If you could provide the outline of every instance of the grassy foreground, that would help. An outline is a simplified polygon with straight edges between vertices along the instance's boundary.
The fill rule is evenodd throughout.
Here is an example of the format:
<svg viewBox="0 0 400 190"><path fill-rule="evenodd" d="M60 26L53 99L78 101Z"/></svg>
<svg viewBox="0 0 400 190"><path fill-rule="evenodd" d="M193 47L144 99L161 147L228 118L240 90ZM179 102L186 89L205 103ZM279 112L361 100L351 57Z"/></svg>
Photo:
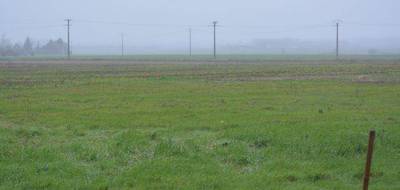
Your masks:
<svg viewBox="0 0 400 190"><path fill-rule="evenodd" d="M29 62L0 62L0 189L308 189L361 189L361 184L369 129L373 128L377 130L376 146L372 170L371 189L400 189L400 61L386 60L356 61L336 61L276 61L249 63L220 62L216 63L196 61L188 63L137 61L128 63L77 61L73 63Z"/></svg>

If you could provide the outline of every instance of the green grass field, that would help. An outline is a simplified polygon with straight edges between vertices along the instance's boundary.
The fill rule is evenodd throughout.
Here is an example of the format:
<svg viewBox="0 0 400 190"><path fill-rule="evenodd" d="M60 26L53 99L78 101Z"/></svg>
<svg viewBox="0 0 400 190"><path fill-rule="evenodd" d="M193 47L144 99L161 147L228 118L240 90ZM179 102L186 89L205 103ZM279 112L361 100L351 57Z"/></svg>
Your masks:
<svg viewBox="0 0 400 190"><path fill-rule="evenodd" d="M400 189L400 61L396 59L349 60L338 61L330 60L219 61L215 62L196 60L192 61L108 60L73 60L69 62L61 60L28 60L0 61L0 189L250 189L299 189L316 190L325 189L352 190L361 188L369 129L376 129L377 135L370 190L383 190Z"/></svg>

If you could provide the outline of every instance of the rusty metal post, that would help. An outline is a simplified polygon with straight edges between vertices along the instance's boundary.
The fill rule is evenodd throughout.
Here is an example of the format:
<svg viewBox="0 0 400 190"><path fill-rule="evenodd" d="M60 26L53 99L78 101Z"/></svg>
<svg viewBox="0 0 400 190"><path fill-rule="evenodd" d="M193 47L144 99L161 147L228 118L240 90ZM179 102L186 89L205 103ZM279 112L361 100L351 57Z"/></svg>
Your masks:
<svg viewBox="0 0 400 190"><path fill-rule="evenodd" d="M375 130L371 130L369 134L369 141L368 148L367 159L366 164L364 177L363 190L368 190L369 185L369 181L371 168L373 152L375 138L376 134Z"/></svg>

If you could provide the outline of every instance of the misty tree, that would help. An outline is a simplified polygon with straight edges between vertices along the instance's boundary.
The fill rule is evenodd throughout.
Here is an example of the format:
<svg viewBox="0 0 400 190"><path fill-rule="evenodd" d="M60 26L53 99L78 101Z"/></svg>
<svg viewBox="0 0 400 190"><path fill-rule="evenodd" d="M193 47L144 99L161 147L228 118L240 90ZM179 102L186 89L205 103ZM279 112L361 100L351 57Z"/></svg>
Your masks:
<svg viewBox="0 0 400 190"><path fill-rule="evenodd" d="M56 40L49 40L44 46L40 47L41 48L37 51L43 54L54 55L61 55L65 54L65 51L67 46L65 42L60 38Z"/></svg>
<svg viewBox="0 0 400 190"><path fill-rule="evenodd" d="M24 55L28 55L33 56L34 54L33 44L32 40L28 37L27 37L24 43L23 47Z"/></svg>
<svg viewBox="0 0 400 190"><path fill-rule="evenodd" d="M9 40L4 36L6 35L2 35L0 42L0 47L3 48L11 44L10 40Z"/></svg>
<svg viewBox="0 0 400 190"><path fill-rule="evenodd" d="M13 51L12 56L20 56L22 54L23 50L23 49L20 44L16 43L15 43L12 49Z"/></svg>
<svg viewBox="0 0 400 190"><path fill-rule="evenodd" d="M45 45L41 46L40 46L38 41L37 44L34 48L34 41L29 37L27 37L22 45L18 43L14 43L3 35L0 40L0 56L33 56L34 54L51 55L63 55L67 52L66 51L67 44L60 38L56 40L49 40Z"/></svg>
<svg viewBox="0 0 400 190"><path fill-rule="evenodd" d="M10 50L12 49L12 45L11 41L6 38L5 35L2 35L0 42L0 55L3 56L7 56L7 54L11 53Z"/></svg>
<svg viewBox="0 0 400 190"><path fill-rule="evenodd" d="M369 49L368 52L369 55L374 55L378 54L378 50L376 49Z"/></svg>
<svg viewBox="0 0 400 190"><path fill-rule="evenodd" d="M14 43L14 44L8 39L3 35L0 41L0 55L3 56L20 56L25 54L25 48L19 44L18 43Z"/></svg>

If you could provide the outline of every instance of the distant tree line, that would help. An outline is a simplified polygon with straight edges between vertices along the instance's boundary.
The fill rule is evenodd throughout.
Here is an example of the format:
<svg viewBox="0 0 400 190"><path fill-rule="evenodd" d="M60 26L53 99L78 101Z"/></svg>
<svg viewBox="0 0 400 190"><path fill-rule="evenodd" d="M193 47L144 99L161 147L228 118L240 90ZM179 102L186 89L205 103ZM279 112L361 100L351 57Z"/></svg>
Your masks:
<svg viewBox="0 0 400 190"><path fill-rule="evenodd" d="M49 40L48 42L41 46L39 42L35 43L31 38L27 37L24 42L23 44L15 43L8 39L3 35L0 40L0 56L23 56L46 55L63 55L66 53L67 45L64 41L60 38L56 40Z"/></svg>

